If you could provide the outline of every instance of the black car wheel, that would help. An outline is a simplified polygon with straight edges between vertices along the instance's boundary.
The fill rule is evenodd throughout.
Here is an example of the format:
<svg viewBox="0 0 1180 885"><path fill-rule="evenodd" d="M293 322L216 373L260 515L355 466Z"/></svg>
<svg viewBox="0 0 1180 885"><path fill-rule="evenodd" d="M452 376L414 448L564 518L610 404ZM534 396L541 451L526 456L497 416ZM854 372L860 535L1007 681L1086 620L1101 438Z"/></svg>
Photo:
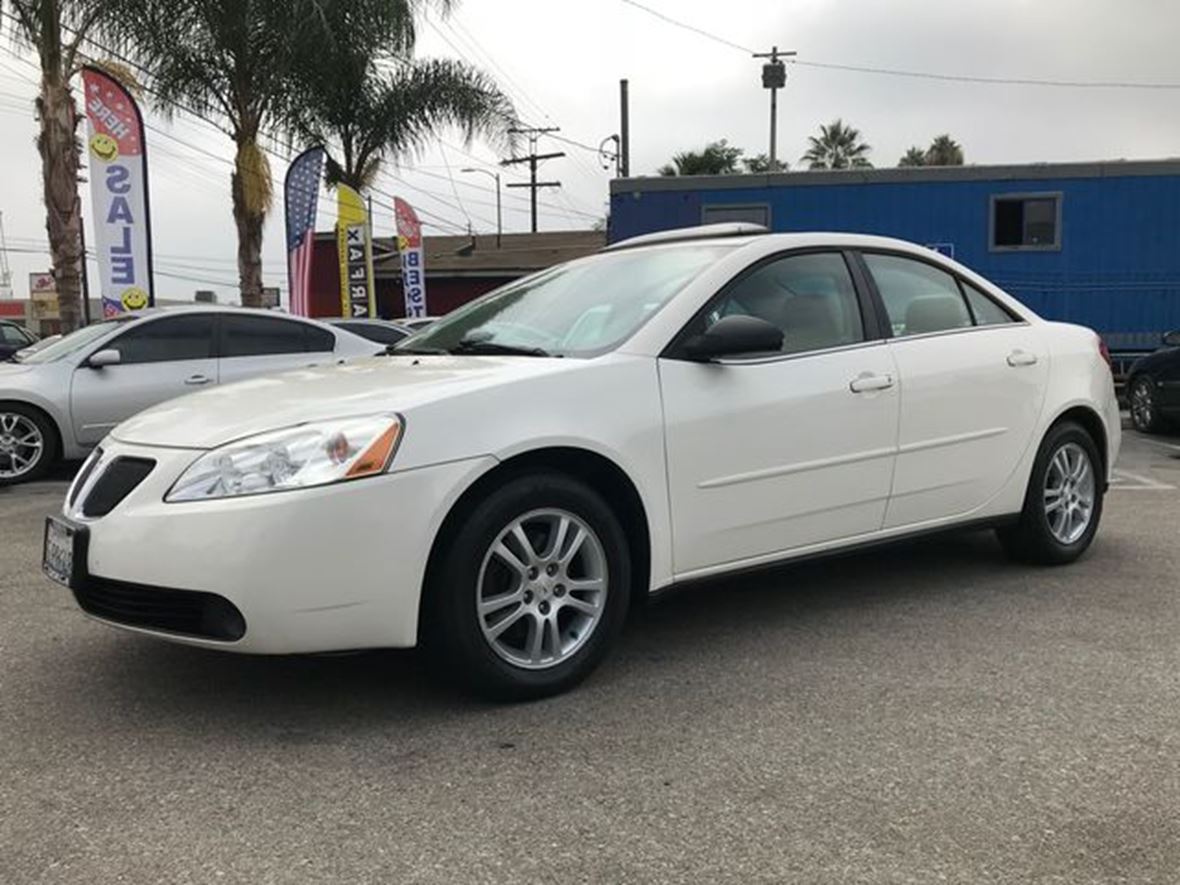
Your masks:
<svg viewBox="0 0 1180 885"><path fill-rule="evenodd" d="M464 685L492 698L520 700L540 697L566 690L585 678L600 662L623 626L630 595L630 554L624 531L609 505L593 489L571 477L546 471L514 477L485 497L454 532L428 582L423 638L443 668Z"/></svg>
<svg viewBox="0 0 1180 885"><path fill-rule="evenodd" d="M1092 541L1101 518L1105 488L1101 456L1094 440L1084 428L1067 420L1052 427L1039 448L1031 474L1022 511L1017 522L998 531L999 538L1009 556L1016 560L1045 565L1058 565L1072 562L1084 553Z"/></svg>
<svg viewBox="0 0 1180 885"><path fill-rule="evenodd" d="M1130 411L1133 425L1137 431L1148 433L1155 433L1163 430L1163 420L1157 405L1154 380L1148 375L1140 375L1132 379L1130 386Z"/></svg>

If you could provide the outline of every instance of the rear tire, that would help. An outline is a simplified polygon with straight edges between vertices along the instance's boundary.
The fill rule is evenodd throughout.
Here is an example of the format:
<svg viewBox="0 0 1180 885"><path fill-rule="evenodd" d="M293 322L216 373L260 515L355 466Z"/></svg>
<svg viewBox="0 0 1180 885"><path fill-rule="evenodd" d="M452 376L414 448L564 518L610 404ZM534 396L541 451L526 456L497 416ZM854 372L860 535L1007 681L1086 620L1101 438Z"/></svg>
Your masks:
<svg viewBox="0 0 1180 885"><path fill-rule="evenodd" d="M1105 487L1101 458L1095 442L1084 428L1068 420L1052 427L1042 442L1034 463L1022 512L1017 523L998 530L999 539L1009 556L1019 561L1047 565L1059 565L1073 562L1090 546L1101 519Z"/></svg>
<svg viewBox="0 0 1180 885"><path fill-rule="evenodd" d="M566 691L585 678L599 665L624 625L630 595L631 563L624 531L608 504L591 488L564 474L545 471L511 478L473 507L436 558L426 589L424 633L427 647L448 674L474 692L500 701L533 699Z"/></svg>
<svg viewBox="0 0 1180 885"><path fill-rule="evenodd" d="M1145 433L1158 433L1165 429L1165 423L1158 406L1153 379L1146 375L1140 375L1131 380L1129 391L1130 410L1132 423L1136 430Z"/></svg>
<svg viewBox="0 0 1180 885"><path fill-rule="evenodd" d="M51 421L39 410L21 403L0 403L0 487L35 480L43 476L58 458L58 445L56 432Z"/></svg>

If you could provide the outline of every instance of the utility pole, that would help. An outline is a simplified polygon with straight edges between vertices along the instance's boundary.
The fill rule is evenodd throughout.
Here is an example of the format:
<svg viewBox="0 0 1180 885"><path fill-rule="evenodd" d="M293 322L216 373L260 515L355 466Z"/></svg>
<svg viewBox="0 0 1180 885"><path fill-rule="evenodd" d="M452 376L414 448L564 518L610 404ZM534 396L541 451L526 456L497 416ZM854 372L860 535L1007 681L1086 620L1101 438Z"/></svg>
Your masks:
<svg viewBox="0 0 1180 885"><path fill-rule="evenodd" d="M772 172L777 170L777 91L785 86L786 80L785 66L780 58L797 56L795 51L779 51L775 45L769 53L754 53L752 57L770 59L762 68L762 85L771 93L770 113L769 167Z"/></svg>
<svg viewBox="0 0 1180 885"><path fill-rule="evenodd" d="M629 94L629 81L625 79L620 79L620 127L619 160L618 165L620 178L629 178L630 168Z"/></svg>
<svg viewBox="0 0 1180 885"><path fill-rule="evenodd" d="M12 278L8 258L7 245L3 225L3 213L0 211L0 299L13 299Z"/></svg>
<svg viewBox="0 0 1180 885"><path fill-rule="evenodd" d="M501 248L502 242L502 220L501 197L501 177L500 173L480 168L466 167L460 170L463 173L480 173L489 175L494 179L496 187L496 198L497 230L496 245L497 249Z"/></svg>
<svg viewBox="0 0 1180 885"><path fill-rule="evenodd" d="M505 186L509 188L529 188L531 199L531 231L537 233L537 193L540 188L562 186L559 181L537 182L538 161L563 157L565 152L555 152L537 155L536 150L538 138L542 135L560 131L559 127L542 128L530 127L509 129L509 133L524 135L528 138L530 147L529 154L523 157L501 160L501 166L507 166L528 162L530 170L530 183L509 183Z"/></svg>

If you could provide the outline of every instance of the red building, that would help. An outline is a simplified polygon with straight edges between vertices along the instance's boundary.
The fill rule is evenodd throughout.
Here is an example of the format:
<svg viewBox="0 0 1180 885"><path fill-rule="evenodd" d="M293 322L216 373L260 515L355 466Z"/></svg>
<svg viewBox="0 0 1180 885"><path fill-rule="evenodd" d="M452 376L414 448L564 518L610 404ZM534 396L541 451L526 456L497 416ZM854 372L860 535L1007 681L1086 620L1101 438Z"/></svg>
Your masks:
<svg viewBox="0 0 1180 885"><path fill-rule="evenodd" d="M504 234L499 249L494 235L465 236L429 236L424 238L427 307L431 316L441 315L503 284L559 263L591 254L605 246L605 233L596 231L556 231L539 233ZM338 260L335 233L319 233L316 237L312 268L311 314L316 317L341 316L341 307ZM381 317L392 319L405 316L399 260L394 241L389 238L376 238L374 245L377 308Z"/></svg>

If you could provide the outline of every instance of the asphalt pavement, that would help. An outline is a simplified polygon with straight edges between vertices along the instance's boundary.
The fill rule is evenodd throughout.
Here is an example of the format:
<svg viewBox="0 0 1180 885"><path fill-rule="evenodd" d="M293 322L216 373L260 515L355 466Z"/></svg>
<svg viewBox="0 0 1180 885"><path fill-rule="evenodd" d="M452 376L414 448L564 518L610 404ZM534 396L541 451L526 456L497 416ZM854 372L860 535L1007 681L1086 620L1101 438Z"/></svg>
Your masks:
<svg viewBox="0 0 1180 885"><path fill-rule="evenodd" d="M1180 440L1147 440L1130 433L1097 541L1088 556L1070 568L1032 569L1007 563L990 533L944 538L692 588L634 618L616 652L592 679L570 695L526 705L498 706L473 701L440 685L415 653L389 652L337 657L250 658L178 647L116 631L83 618L70 597L38 572L42 519L61 505L64 478L0 492L0 883L71 883L862 882L1172 883L1180 878Z"/></svg>

